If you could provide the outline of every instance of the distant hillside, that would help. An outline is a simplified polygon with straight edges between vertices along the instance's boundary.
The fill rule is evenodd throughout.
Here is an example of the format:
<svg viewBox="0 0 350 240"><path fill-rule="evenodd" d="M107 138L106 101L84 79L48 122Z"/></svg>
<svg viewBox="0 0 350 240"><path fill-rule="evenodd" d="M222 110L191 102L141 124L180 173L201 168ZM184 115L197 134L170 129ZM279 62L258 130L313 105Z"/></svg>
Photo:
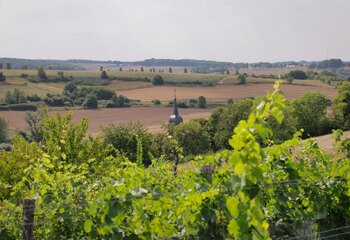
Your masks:
<svg viewBox="0 0 350 240"><path fill-rule="evenodd" d="M320 61L283 61L271 63L269 62L245 63L237 63L206 60L182 59L157 59L153 58L140 61L120 61L114 60L104 61L80 59L58 60L27 59L9 58L0 58L0 68L7 68L8 63L12 69L24 69L22 68L33 69L41 67L46 69L65 70L81 70L86 68L89 69L98 69L99 66L117 67L121 65L137 66L154 67L158 66L185 67L190 68L191 72L202 73L210 73L223 72L229 70L238 70L242 68L277 68L295 66L304 66L312 68L325 69L329 68L334 69L350 66L350 62L345 62L340 59L332 59Z"/></svg>
<svg viewBox="0 0 350 240"><path fill-rule="evenodd" d="M12 69L33 69L40 68L60 70L82 70L82 68L68 62L69 61L63 60L40 60L28 59L8 58L0 58L0 68L7 69L9 64Z"/></svg>

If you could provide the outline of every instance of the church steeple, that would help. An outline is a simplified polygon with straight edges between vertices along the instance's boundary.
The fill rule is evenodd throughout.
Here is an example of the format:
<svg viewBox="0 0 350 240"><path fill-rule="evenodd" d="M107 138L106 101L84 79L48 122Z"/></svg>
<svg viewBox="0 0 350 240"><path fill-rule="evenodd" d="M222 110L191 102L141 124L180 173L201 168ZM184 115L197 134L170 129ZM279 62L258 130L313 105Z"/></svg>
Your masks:
<svg viewBox="0 0 350 240"><path fill-rule="evenodd" d="M176 89L174 89L174 93L173 110L173 115L170 116L168 123L171 124L177 125L183 122L183 120L181 116L179 115L178 110L176 99Z"/></svg>

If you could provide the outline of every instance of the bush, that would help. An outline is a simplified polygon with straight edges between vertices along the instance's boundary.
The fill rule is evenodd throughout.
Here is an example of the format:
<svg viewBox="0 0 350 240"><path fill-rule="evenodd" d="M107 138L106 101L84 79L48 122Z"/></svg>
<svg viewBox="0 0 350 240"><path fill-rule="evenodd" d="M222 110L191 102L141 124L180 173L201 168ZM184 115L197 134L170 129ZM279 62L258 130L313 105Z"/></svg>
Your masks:
<svg viewBox="0 0 350 240"><path fill-rule="evenodd" d="M38 102L42 100L37 94L33 94L31 95L27 95L27 100L31 102Z"/></svg>
<svg viewBox="0 0 350 240"><path fill-rule="evenodd" d="M199 96L198 101L198 107L201 108L205 108L206 106L206 98L203 96Z"/></svg>
<svg viewBox="0 0 350 240"><path fill-rule="evenodd" d="M291 84L293 82L294 78L289 76L289 77L286 78L287 83Z"/></svg>
<svg viewBox="0 0 350 240"><path fill-rule="evenodd" d="M112 90L105 88L101 87L97 87L93 89L94 95L95 93L98 99L108 100L113 99L111 98L117 94Z"/></svg>
<svg viewBox="0 0 350 240"><path fill-rule="evenodd" d="M47 93L43 100L44 100L45 103L49 106L57 107L58 106L64 106L64 102L61 95L57 94L55 94Z"/></svg>
<svg viewBox="0 0 350 240"><path fill-rule="evenodd" d="M119 153L125 154L131 161L136 162L138 158L137 149L138 143L138 139L141 143L142 147L142 152L143 162L146 166L150 164L150 156L147 154L150 150L151 144L151 140L152 136L148 132L146 128L139 122L131 122L124 125L111 125L108 127L103 129L102 134L105 147L110 144L115 148L121 152Z"/></svg>
<svg viewBox="0 0 350 240"><path fill-rule="evenodd" d="M35 111L39 108L35 105L30 103L21 103L19 104L12 104L8 105L8 109L14 111Z"/></svg>
<svg viewBox="0 0 350 240"><path fill-rule="evenodd" d="M163 85L164 81L162 77L163 76L157 75L155 76L154 77L152 81L152 84L155 85Z"/></svg>
<svg viewBox="0 0 350 240"><path fill-rule="evenodd" d="M0 82L4 82L6 79L6 78L3 74L3 72L0 72Z"/></svg>
<svg viewBox="0 0 350 240"><path fill-rule="evenodd" d="M161 105L161 101L158 99L154 99L156 100L152 100L152 103L155 105Z"/></svg>
<svg viewBox="0 0 350 240"><path fill-rule="evenodd" d="M95 95L88 95L85 100L83 104L83 108L92 109L96 109L98 107L98 103L97 98Z"/></svg>
<svg viewBox="0 0 350 240"><path fill-rule="evenodd" d="M22 78L27 78L28 76L28 74L23 73L19 76Z"/></svg>
<svg viewBox="0 0 350 240"><path fill-rule="evenodd" d="M130 100L126 97L122 95L118 96L118 98L115 94L108 103L107 102L106 108L112 108L127 107L130 102Z"/></svg>

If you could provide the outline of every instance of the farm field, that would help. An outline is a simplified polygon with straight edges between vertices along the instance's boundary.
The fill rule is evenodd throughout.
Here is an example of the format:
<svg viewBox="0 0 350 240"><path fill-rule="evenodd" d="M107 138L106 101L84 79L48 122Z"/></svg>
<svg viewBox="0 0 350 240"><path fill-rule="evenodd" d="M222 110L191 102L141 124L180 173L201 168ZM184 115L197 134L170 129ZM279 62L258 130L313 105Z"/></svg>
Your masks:
<svg viewBox="0 0 350 240"><path fill-rule="evenodd" d="M177 98L181 100L196 99L200 96L204 96L208 100L213 102L218 101L222 101L230 99L239 99L264 95L267 91L272 89L272 83L262 83L260 84L230 85L218 85L214 87L176 87L176 92ZM120 91L119 93L133 99L137 99L143 102L150 102L155 99L159 99L162 102L172 100L174 91L174 87L170 86L154 86L149 88ZM337 94L336 88L324 87L309 85L308 86L297 84L282 84L281 89L289 100L295 98L302 96L305 92L319 92L325 94L328 98L333 99Z"/></svg>
<svg viewBox="0 0 350 240"><path fill-rule="evenodd" d="M132 107L130 108L100 109L98 110L77 110L73 112L73 120L78 121L85 117L89 119L89 130L93 135L97 135L101 131L101 127L106 127L110 124L124 124L133 121L140 121L148 128L151 133L157 133L161 131L161 124L166 123L169 117L172 113L172 108L158 107ZM25 112L15 111L0 111L0 116L4 117L9 123L10 130L23 129L27 126L24 120ZM211 113L211 109L179 109L180 114L185 121L198 118L207 118ZM62 114L68 113L66 111L58 111ZM54 114L55 110L49 113Z"/></svg>

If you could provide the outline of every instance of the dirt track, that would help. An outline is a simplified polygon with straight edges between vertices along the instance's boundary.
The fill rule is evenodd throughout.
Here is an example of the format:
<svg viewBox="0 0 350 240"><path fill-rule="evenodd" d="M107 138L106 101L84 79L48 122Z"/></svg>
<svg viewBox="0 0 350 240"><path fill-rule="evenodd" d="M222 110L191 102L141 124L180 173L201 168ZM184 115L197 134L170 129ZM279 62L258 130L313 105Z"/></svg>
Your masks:
<svg viewBox="0 0 350 240"><path fill-rule="evenodd" d="M110 124L123 124L132 121L140 121L153 133L161 132L161 123L165 123L172 112L172 108L154 107L132 107L130 108L104 109L94 110L78 110L73 113L73 117L76 122L85 117L89 119L89 131L95 135L100 132L102 127L106 127ZM24 119L25 112L15 111L1 111L0 115L6 118L9 122L9 127L11 130L20 129L24 129L26 126ZM184 119L185 121L196 118L206 118L211 114L211 109L179 109L180 114ZM64 110L60 113L66 113Z"/></svg>
<svg viewBox="0 0 350 240"><path fill-rule="evenodd" d="M176 92L177 98L181 100L186 99L196 99L200 96L205 96L207 100L220 101L231 99L240 99L248 97L262 96L269 90L273 90L273 84L269 83L261 83L259 84L231 85L218 85L214 87L176 87ZM120 91L118 93L133 99L137 99L145 102L149 102L155 99L158 99L162 101L170 101L173 97L174 91L174 87L168 86L157 86L148 88ZM289 100L295 98L302 96L305 92L319 92L325 94L328 98L332 99L338 94L335 88L296 84L282 84L281 89Z"/></svg>

